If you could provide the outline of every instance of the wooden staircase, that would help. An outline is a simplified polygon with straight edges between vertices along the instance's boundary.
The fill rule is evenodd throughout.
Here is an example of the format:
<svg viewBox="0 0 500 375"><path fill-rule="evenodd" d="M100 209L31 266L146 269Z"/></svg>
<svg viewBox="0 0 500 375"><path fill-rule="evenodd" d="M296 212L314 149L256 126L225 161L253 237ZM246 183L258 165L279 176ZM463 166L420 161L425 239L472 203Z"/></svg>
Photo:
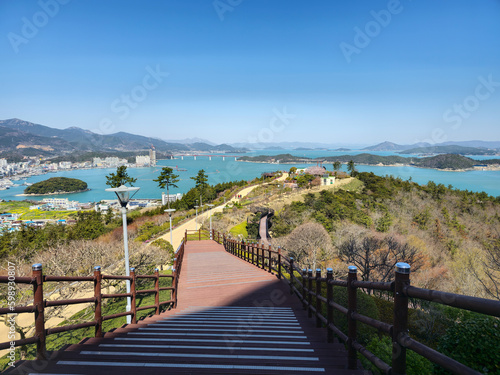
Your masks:
<svg viewBox="0 0 500 375"><path fill-rule="evenodd" d="M222 246L210 241L188 242L185 251L183 270L179 285L178 308L107 333L102 339L87 339L81 343L53 353L48 361L28 361L7 372L11 374L235 374L307 374L312 373L361 375L370 373L362 370L347 370L347 353L343 344L326 342L326 330L315 327L315 320L309 318L296 297L290 295L288 286L266 271L257 268L225 252Z"/></svg>

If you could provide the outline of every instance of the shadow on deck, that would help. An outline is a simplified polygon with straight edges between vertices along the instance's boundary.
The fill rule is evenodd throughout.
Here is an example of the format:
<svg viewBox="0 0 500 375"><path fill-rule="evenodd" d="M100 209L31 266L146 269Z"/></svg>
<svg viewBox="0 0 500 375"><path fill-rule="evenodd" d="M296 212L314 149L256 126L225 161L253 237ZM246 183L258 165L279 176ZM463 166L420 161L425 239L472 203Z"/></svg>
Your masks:
<svg viewBox="0 0 500 375"><path fill-rule="evenodd" d="M289 287L275 276L244 261L226 252L222 246L212 241L187 242L185 249L182 274L179 283L177 308L161 314L107 333L102 339L87 339L81 343L53 353L48 361L28 361L7 372L11 374L143 374L163 374L167 371L171 374L298 374L310 373L343 374L369 374L368 370L347 370L347 353L343 345L338 343L327 343L326 330L315 327L314 320L308 318L296 296L290 294Z"/></svg>

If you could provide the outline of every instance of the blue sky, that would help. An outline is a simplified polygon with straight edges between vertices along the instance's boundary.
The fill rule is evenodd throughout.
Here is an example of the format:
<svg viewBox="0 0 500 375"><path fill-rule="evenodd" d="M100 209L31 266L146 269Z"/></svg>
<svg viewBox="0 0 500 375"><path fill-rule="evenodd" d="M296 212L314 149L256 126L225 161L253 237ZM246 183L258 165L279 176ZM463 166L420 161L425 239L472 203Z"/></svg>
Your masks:
<svg viewBox="0 0 500 375"><path fill-rule="evenodd" d="M302 141L344 144L373 144L387 140L402 143L472 140L500 140L500 0L494 0L402 0L378 1L370 0L318 1L278 0L208 0L120 1L68 0L12 1L0 0L0 119L17 118L58 128L76 126L104 134L122 131L167 139L199 137L216 142L267 142Z"/></svg>

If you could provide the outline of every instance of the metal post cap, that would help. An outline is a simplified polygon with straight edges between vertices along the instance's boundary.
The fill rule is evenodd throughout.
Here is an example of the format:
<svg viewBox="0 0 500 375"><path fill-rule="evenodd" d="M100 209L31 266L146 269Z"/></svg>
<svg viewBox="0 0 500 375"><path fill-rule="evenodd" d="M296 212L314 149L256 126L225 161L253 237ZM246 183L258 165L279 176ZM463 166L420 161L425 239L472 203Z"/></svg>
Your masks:
<svg viewBox="0 0 500 375"><path fill-rule="evenodd" d="M331 268L327 268L327 273L333 273L333 269Z"/></svg>
<svg viewBox="0 0 500 375"><path fill-rule="evenodd" d="M317 268L316 271L316 273L321 272L321 269Z"/></svg>
<svg viewBox="0 0 500 375"><path fill-rule="evenodd" d="M292 257L290 257L290 260L293 261L295 259Z"/></svg>
<svg viewBox="0 0 500 375"><path fill-rule="evenodd" d="M312 269L308 269L308 273L311 273L312 275L313 270Z"/></svg>
<svg viewBox="0 0 500 375"><path fill-rule="evenodd" d="M174 268L173 267L172 272L176 272L176 269Z"/></svg>
<svg viewBox="0 0 500 375"><path fill-rule="evenodd" d="M42 265L41 263L37 263L32 265L32 270L35 271L42 270Z"/></svg>
<svg viewBox="0 0 500 375"><path fill-rule="evenodd" d="M155 272L159 272L159 269L157 268L154 269Z"/></svg>
<svg viewBox="0 0 500 375"><path fill-rule="evenodd" d="M96 271L100 271L101 270L101 266L95 266L94 269Z"/></svg>
<svg viewBox="0 0 500 375"><path fill-rule="evenodd" d="M410 274L410 268L411 268L409 264L402 262L398 262L396 265L396 272L404 274Z"/></svg>
<svg viewBox="0 0 500 375"><path fill-rule="evenodd" d="M357 267L355 266L348 266L348 272L351 273L357 273Z"/></svg>
<svg viewBox="0 0 500 375"><path fill-rule="evenodd" d="M131 272L135 272L135 268L134 267L130 267L130 270Z"/></svg>

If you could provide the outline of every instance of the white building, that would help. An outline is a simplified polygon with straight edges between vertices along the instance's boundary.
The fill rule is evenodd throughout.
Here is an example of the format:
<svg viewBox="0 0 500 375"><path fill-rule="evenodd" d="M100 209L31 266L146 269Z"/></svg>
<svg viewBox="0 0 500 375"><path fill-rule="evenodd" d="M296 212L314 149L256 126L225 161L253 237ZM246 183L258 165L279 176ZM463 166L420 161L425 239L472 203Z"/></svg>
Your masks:
<svg viewBox="0 0 500 375"><path fill-rule="evenodd" d="M72 163L68 161L61 161L63 162L59 162L59 168L62 169L71 169Z"/></svg>
<svg viewBox="0 0 500 375"><path fill-rule="evenodd" d="M139 166L150 166L151 164L151 160L150 156L146 155L139 155L141 156L136 156L136 165Z"/></svg>
<svg viewBox="0 0 500 375"><path fill-rule="evenodd" d="M150 162L150 166L156 166L156 153L154 145L153 147L152 145L149 151Z"/></svg>
<svg viewBox="0 0 500 375"><path fill-rule="evenodd" d="M69 206L70 203L68 198L44 198L42 202L43 202L47 204L51 204L55 206Z"/></svg>
<svg viewBox="0 0 500 375"><path fill-rule="evenodd" d="M162 205L167 205L168 201L173 202L182 199L182 194L179 193L175 194L170 194L168 195L163 192L162 193Z"/></svg>
<svg viewBox="0 0 500 375"><path fill-rule="evenodd" d="M327 174L326 174L321 177L321 185L333 185L335 182L335 176L331 176Z"/></svg>

